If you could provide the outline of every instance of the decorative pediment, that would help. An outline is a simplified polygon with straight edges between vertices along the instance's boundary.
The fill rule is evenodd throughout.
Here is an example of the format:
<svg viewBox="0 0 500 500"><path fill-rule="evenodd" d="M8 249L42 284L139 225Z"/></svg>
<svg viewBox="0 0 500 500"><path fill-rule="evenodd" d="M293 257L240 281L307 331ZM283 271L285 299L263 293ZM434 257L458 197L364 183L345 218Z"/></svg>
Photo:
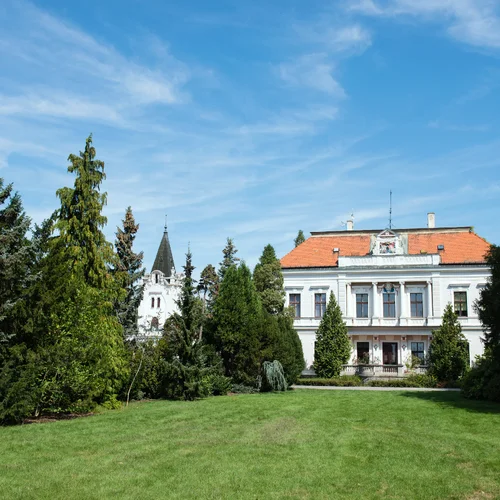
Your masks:
<svg viewBox="0 0 500 500"><path fill-rule="evenodd" d="M379 292L382 293L399 293L400 285L398 284L388 282L383 284L379 284L377 287Z"/></svg>
<svg viewBox="0 0 500 500"><path fill-rule="evenodd" d="M393 255L402 254L403 250L402 245L400 240L400 236L390 229L386 229L378 234L376 238L375 244L373 250L373 255Z"/></svg>

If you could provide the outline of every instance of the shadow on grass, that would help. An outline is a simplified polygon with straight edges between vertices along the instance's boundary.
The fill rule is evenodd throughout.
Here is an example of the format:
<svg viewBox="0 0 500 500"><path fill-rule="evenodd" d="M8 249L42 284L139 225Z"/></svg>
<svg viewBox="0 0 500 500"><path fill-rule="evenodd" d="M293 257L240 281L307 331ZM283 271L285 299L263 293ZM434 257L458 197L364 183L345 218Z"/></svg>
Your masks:
<svg viewBox="0 0 500 500"><path fill-rule="evenodd" d="M444 407L451 407L463 409L472 412L481 413L500 414L500 403L491 402L466 399L460 392L412 392L408 391L401 394L402 397L405 397L430 401Z"/></svg>

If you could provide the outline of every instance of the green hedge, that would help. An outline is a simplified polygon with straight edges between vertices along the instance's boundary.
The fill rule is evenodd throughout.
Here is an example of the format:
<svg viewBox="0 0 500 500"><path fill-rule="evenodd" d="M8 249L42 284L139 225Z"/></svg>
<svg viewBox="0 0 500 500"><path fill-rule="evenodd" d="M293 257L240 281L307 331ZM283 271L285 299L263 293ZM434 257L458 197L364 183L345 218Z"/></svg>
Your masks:
<svg viewBox="0 0 500 500"><path fill-rule="evenodd" d="M425 388L434 388L438 387L438 383L436 378L430 375L423 374L425 375L411 375L406 378L402 379L388 380L373 380L367 383L366 386L377 387L399 387L406 388L404 387Z"/></svg>
<svg viewBox="0 0 500 500"><path fill-rule="evenodd" d="M296 383L296 385L315 386L362 386L363 382L361 378L357 376L338 376L340 377L328 378L300 378Z"/></svg>

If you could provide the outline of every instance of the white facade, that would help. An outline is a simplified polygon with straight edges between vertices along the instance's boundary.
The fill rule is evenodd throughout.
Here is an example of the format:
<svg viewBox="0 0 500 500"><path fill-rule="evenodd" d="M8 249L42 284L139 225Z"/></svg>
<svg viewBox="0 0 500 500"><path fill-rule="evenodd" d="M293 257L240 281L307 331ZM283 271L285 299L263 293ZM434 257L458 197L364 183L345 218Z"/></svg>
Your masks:
<svg viewBox="0 0 500 500"><path fill-rule="evenodd" d="M161 332L166 319L178 310L176 302L179 297L182 284L182 275L176 274L169 279L160 271L155 270L151 273L145 275L143 279L144 287L144 293L143 298L139 307L139 332L142 337L156 337L161 336Z"/></svg>
<svg viewBox="0 0 500 500"><path fill-rule="evenodd" d="M300 264L287 269L286 258L282 260L287 305L293 306L296 311L295 327L302 343L307 369L311 368L314 361L314 347L317 329L329 295L333 292L342 311L352 344L351 365L362 355L370 364L389 365L400 365L399 375L412 355L425 359L432 339L432 331L440 326L445 306L449 303L460 310L459 320L462 326L462 330L469 343L471 362L476 355L483 354L482 329L474 305L490 274L488 267L484 264L469 264L443 265L441 252L410 255L403 234L394 236L395 243L388 249L383 239L389 236L387 232L371 238L375 243L368 255L354 256L342 256L340 248L332 248L331 252L339 252L337 266L300 268ZM306 254L297 250L298 257ZM314 241L308 245L313 248Z"/></svg>

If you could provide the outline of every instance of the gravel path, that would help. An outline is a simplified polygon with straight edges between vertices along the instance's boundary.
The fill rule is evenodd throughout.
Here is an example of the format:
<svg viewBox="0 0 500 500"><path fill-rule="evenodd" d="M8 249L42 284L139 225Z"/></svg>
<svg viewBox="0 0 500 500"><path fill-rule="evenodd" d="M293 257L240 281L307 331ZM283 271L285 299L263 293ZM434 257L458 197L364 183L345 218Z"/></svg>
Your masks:
<svg viewBox="0 0 500 500"><path fill-rule="evenodd" d="M452 392L460 391L460 389L454 388L428 388L384 387L373 387L355 386L351 387L335 386L314 386L296 385L292 385L292 389L305 389L328 390L346 390L369 391L403 391L426 392L447 392L454 391Z"/></svg>

